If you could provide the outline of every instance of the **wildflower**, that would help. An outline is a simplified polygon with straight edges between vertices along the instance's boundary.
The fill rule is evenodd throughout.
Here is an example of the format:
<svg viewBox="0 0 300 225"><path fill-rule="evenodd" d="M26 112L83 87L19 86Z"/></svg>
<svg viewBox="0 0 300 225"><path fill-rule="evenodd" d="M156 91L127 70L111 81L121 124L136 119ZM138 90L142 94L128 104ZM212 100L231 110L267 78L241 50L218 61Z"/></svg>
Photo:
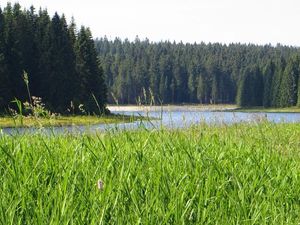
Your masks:
<svg viewBox="0 0 300 225"><path fill-rule="evenodd" d="M79 107L80 112L84 114L85 113L84 106L83 104L79 104L78 109Z"/></svg>
<svg viewBox="0 0 300 225"><path fill-rule="evenodd" d="M104 185L103 181L100 179L97 181L97 188L101 191L103 191Z"/></svg>

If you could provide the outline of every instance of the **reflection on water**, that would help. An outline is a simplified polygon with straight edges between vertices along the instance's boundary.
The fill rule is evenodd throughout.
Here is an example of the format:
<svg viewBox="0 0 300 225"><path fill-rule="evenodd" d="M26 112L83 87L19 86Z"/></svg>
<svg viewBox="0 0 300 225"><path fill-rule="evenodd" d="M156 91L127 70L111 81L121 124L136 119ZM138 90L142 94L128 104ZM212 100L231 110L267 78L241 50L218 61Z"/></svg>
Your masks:
<svg viewBox="0 0 300 225"><path fill-rule="evenodd" d="M257 113L235 112L228 112L196 111L179 110L175 111L119 111L115 113L127 115L140 115L149 118L158 118L153 120L136 121L131 123L109 124L104 124L88 126L68 126L62 127L42 128L42 130L35 128L6 128L2 130L2 132L11 134L29 132L29 133L42 131L50 134L65 133L79 133L86 132L91 133L99 131L113 130L132 129L139 127L144 127L148 129L157 128L162 126L170 128L183 128L203 122L210 124L229 124L243 122L253 123L267 120L276 123L284 122L285 123L291 123L300 122L300 113Z"/></svg>

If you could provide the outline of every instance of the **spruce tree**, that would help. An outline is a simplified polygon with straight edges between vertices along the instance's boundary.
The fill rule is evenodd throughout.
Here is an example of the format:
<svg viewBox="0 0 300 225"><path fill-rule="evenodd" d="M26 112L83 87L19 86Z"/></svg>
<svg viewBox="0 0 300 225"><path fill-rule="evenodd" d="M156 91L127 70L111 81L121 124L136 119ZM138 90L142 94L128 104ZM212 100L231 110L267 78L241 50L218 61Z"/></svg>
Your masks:
<svg viewBox="0 0 300 225"><path fill-rule="evenodd" d="M300 109L300 76L299 74L298 81L298 96L297 105Z"/></svg>
<svg viewBox="0 0 300 225"><path fill-rule="evenodd" d="M280 87L280 105L281 107L294 106L297 104L297 88L298 84L299 68L299 61L298 57L293 57L292 59L288 61L287 65L284 71L282 81Z"/></svg>
<svg viewBox="0 0 300 225"><path fill-rule="evenodd" d="M16 98L23 101L29 100L26 95L26 90L24 82L22 78L24 67L24 61L22 47L22 40L21 40L23 33L23 27L22 27L24 20L21 9L19 4L15 4L13 8L9 2L4 10L5 22L4 33L5 31L5 56L7 76L9 81L9 87L11 94L9 102Z"/></svg>
<svg viewBox="0 0 300 225"><path fill-rule="evenodd" d="M236 97L236 101L238 105L242 107L249 106L250 103L249 98L250 94L251 94L248 86L247 85L250 79L250 76L248 70L244 70L247 72L244 72L243 76L240 82L239 82L237 95Z"/></svg>
<svg viewBox="0 0 300 225"><path fill-rule="evenodd" d="M238 96L237 94L237 101L238 105L243 107L246 106L261 106L262 104L263 92L263 81L258 67L256 66L252 66L254 67L247 67L244 71L243 77L240 84Z"/></svg>
<svg viewBox="0 0 300 225"><path fill-rule="evenodd" d="M283 74L283 72L285 68L286 62L285 64L285 59L282 57L281 57L276 61L275 66L275 68L274 77L272 81L271 94L272 92L271 101L271 106L274 107L280 107L281 105L280 106L281 100L280 102L281 94L281 85Z"/></svg>
<svg viewBox="0 0 300 225"><path fill-rule="evenodd" d="M0 111L5 111L10 105L11 101L16 98L22 101L30 101L24 80L22 76L25 70L29 75L29 84L31 94L42 98L47 107L54 112L67 113L67 108L69 108L71 101L75 102L77 98L81 100L89 107L90 111L100 113L105 111L106 95L106 89L103 72L99 67L95 47L89 29L85 29L81 34L81 42L84 35L84 43L77 48L78 40L74 21L68 26L64 16L60 16L56 13L51 20L46 10L40 9L37 15L35 9L31 6L29 10L22 10L18 2L12 6L9 2L3 12L0 7ZM80 74L87 73L87 85L82 87L80 78ZM83 61L86 65L82 68L74 63ZM83 98L88 87L89 94L89 99ZM77 49L86 54L77 56ZM90 107L92 101L95 106ZM80 57L82 61L77 61Z"/></svg>
<svg viewBox="0 0 300 225"><path fill-rule="evenodd" d="M70 39L68 27L64 16L60 17L56 12L51 21L49 39L50 37L50 64L49 79L50 81L48 89L49 97L49 102L51 102L52 107L56 109L56 111L62 112L66 112L68 106L73 99L76 92L74 82L76 76L75 65L75 56L72 44L72 40Z"/></svg>
<svg viewBox="0 0 300 225"><path fill-rule="evenodd" d="M149 80L150 78L149 84L149 88L154 96L151 97L154 97L157 101L157 97L159 94L159 72L157 63L153 62L152 61L149 70Z"/></svg>
<svg viewBox="0 0 300 225"><path fill-rule="evenodd" d="M138 40L134 42L130 42L127 40L122 41L119 39L112 41L102 39L97 40L97 50L102 63L107 62L111 65L109 76L107 76L107 83L110 88L116 88L114 84L119 76L119 67L128 61L130 65L126 67L126 72L132 73L130 96L132 101L140 95L140 88L144 87L147 89L155 83L157 89L156 94L164 97L164 103L175 102L192 102L197 100L197 93L198 79L197 75L206 71L206 75L202 77L205 85L205 96L202 101L207 103L211 102L230 103L234 103L237 95L238 85L242 79L243 75L242 71L247 67L251 67L259 65L265 70L266 64L271 61L274 62L274 72L266 76L261 74L260 70L257 73L261 75L252 78L259 84L258 90L260 95L266 83L266 91L263 92L264 96L264 106L270 106L279 104L280 92L280 88L284 67L284 63L293 54L299 54L298 49L284 46L273 47L269 45L265 46L234 44L228 46L219 44L189 44L164 42L154 43ZM261 97L257 96L254 104L260 104ZM158 70L154 73L151 65L157 65ZM144 69L141 77L140 69L141 65ZM260 83L263 78L263 84Z"/></svg>
<svg viewBox="0 0 300 225"><path fill-rule="evenodd" d="M214 104L218 103L219 99L219 76L218 72L216 72L213 74L212 83L212 88L211 92L212 98L212 103Z"/></svg>
<svg viewBox="0 0 300 225"><path fill-rule="evenodd" d="M201 104L207 103L205 101L206 98L205 87L204 79L202 74L200 74L198 78L197 93L197 98Z"/></svg>
<svg viewBox="0 0 300 225"><path fill-rule="evenodd" d="M107 98L106 92L107 92L102 68L100 67L98 62L97 55L94 42L89 28L81 27L81 28L78 34L76 45L76 66L79 79L81 86L80 95L80 99L85 106L88 112L99 113L104 113L105 111L106 98Z"/></svg>
<svg viewBox="0 0 300 225"><path fill-rule="evenodd" d="M189 101L193 103L194 101L195 103L196 89L197 91L196 80L195 72L194 71L190 71L188 74L188 92L189 98L188 96Z"/></svg>
<svg viewBox="0 0 300 225"><path fill-rule="evenodd" d="M258 66L254 66L253 73L254 79L254 83L252 84L253 88L253 99L251 105L256 106L262 106L263 104L263 97L264 89L263 76L259 67Z"/></svg>
<svg viewBox="0 0 300 225"><path fill-rule="evenodd" d="M5 52L6 52L5 37L4 28L5 30L5 23L4 16L2 12L2 10L0 7L0 112L4 110L4 108L7 108L7 104L11 99L11 88L9 81L7 67L6 57Z"/></svg>
<svg viewBox="0 0 300 225"><path fill-rule="evenodd" d="M267 63L263 71L264 83L263 103L264 108L265 107L269 107L271 106L272 88L272 81L274 74L275 70L275 66L273 62L271 61Z"/></svg>
<svg viewBox="0 0 300 225"><path fill-rule="evenodd" d="M50 77L52 64L51 61L51 44L50 35L51 21L47 11L40 9L38 13L38 16L36 20L36 30L34 36L34 40L36 44L36 49L37 63L36 74L30 74L30 77L32 77L31 86L31 90L33 95L41 97L44 102L47 106L51 105L50 95L49 91L50 91L49 87L51 83Z"/></svg>

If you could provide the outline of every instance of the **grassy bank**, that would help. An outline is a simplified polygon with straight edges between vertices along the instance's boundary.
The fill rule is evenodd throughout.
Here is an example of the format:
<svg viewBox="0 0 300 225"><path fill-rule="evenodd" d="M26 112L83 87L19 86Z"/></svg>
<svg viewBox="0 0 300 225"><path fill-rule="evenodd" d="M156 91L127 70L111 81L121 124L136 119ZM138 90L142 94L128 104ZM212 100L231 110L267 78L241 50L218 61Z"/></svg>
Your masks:
<svg viewBox="0 0 300 225"><path fill-rule="evenodd" d="M95 116L58 116L51 118L36 118L32 116L24 117L25 116L11 117L0 117L0 128L11 127L36 127L43 126L41 127L58 126L84 125L105 124L114 123L127 122L131 122L135 120L141 119L140 117L136 117L121 115L106 115L101 117Z"/></svg>
<svg viewBox="0 0 300 225"><path fill-rule="evenodd" d="M255 107L248 107L250 108L244 107L246 108L238 108L230 110L224 110L226 111L243 112L260 112L277 113L300 113L300 107L295 107L277 108L273 108Z"/></svg>
<svg viewBox="0 0 300 225"><path fill-rule="evenodd" d="M217 127L204 125L190 128L186 130L169 130L149 131L143 130L76 136L68 135L44 136L40 134L16 136L0 135L0 172L1 176L0 189L0 224L183 224L298 224L300 220L300 124L281 124L263 123L256 125L241 124ZM99 188L96 184L100 181Z"/></svg>

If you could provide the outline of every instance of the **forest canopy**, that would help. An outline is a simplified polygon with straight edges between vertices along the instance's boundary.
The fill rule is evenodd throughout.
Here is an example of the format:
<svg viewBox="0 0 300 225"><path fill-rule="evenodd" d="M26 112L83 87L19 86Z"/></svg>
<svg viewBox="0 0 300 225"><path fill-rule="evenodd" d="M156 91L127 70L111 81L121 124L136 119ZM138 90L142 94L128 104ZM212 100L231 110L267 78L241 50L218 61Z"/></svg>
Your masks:
<svg viewBox="0 0 300 225"><path fill-rule="evenodd" d="M30 101L23 76L25 70L28 75L28 83L30 90L32 96L36 96L42 99L48 109L54 112L67 113L70 109L74 112L78 111L78 106L88 113L101 113L105 111L106 99L106 87L103 72L99 64L93 38L90 29L82 26L78 31L73 20L68 24L64 15L61 16L56 13L51 19L46 10L41 9L36 13L33 7L28 10L24 9L18 4L11 5L9 2L3 10L0 7L0 111L6 111L9 107L13 107L11 102L16 98L22 102Z"/></svg>
<svg viewBox="0 0 300 225"><path fill-rule="evenodd" d="M268 45L262 46L251 44L231 44L227 45L218 43L180 43L165 41L155 43L148 40L141 40L137 37L134 42L119 39L109 40L105 37L93 40L90 29L83 26L77 30L74 19L68 24L64 15L54 14L51 18L46 10L40 9L36 12L35 8L23 9L18 3L13 5L9 4L4 8L0 10L0 111L5 111L12 106L12 101L17 99L23 102L30 101L23 76L25 71L28 75L28 83L32 96L40 97L49 110L61 113L78 112L79 106L83 106L86 113L100 113L105 112L106 103L133 104L142 103L147 105L151 102L156 104L189 103L214 104L237 104L244 107L251 106L277 107L300 106L300 49L296 47L278 45L274 46Z"/></svg>
<svg viewBox="0 0 300 225"><path fill-rule="evenodd" d="M299 73L300 69L300 52L299 48L279 45L275 46L268 45L262 46L250 44L233 44L225 45L217 43L204 43L196 44L172 43L168 41L156 43L151 42L147 39L142 41L137 37L134 42L119 39L109 40L105 37L96 40L96 46L99 58L105 74L108 88L108 101L113 104L116 100L123 104L134 104L141 100L149 103L149 98L156 99L156 103L203 103L207 104L234 103L245 106L285 107L289 106L300 105ZM149 97L144 98L145 94Z"/></svg>

